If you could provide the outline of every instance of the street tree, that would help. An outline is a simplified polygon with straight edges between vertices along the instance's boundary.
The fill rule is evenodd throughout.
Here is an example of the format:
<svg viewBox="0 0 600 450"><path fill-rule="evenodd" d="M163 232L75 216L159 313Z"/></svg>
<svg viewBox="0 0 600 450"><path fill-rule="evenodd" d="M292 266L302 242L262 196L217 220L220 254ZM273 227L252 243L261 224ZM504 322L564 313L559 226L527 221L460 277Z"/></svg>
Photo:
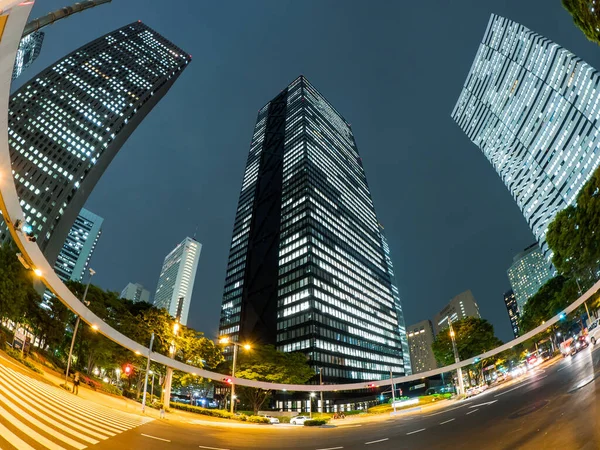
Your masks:
<svg viewBox="0 0 600 450"><path fill-rule="evenodd" d="M271 345L265 345L244 353L239 358L239 366L236 370L236 376L247 379L275 383L298 384L304 384L314 376L315 372L307 363L306 355L298 352L287 353L278 351ZM252 407L255 415L259 410L272 394L272 390L266 390L255 388L238 386L237 389L243 399Z"/></svg>
<svg viewBox="0 0 600 450"><path fill-rule="evenodd" d="M536 294L529 298L526 303L520 319L519 326L523 333L527 332L537 327L550 318L559 313L578 297L578 288L575 280L559 275L545 282Z"/></svg>
<svg viewBox="0 0 600 450"><path fill-rule="evenodd" d="M562 0L562 3L565 9L572 15L575 25L583 32L587 39L600 45L600 13L597 7L593 8L594 4L591 0Z"/></svg>
<svg viewBox="0 0 600 450"><path fill-rule="evenodd" d="M494 334L493 326L487 320L473 317L468 317L451 323L455 334L456 345L460 359L464 360L493 349L503 343ZM455 363L451 337L448 328L438 334L432 346L433 353L439 363L444 366Z"/></svg>

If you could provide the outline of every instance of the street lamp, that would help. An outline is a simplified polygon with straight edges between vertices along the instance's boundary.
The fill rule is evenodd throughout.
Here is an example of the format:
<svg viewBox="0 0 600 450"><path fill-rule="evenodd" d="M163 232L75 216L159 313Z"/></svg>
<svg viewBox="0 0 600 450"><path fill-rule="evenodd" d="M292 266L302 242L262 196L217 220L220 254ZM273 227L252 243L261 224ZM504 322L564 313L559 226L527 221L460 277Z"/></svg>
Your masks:
<svg viewBox="0 0 600 450"><path fill-rule="evenodd" d="M78 314L76 321L74 329L67 362L67 366L65 374L65 387L69 386L68 385L68 379L70 368L73 350L76 337L80 321L80 317ZM86 298L88 291L92 278L96 272L91 268L89 268L89 273L90 275L84 292L82 301L86 306L89 305L89 302L86 302Z"/></svg>
<svg viewBox="0 0 600 450"><path fill-rule="evenodd" d="M311 392L310 395L310 402L309 406L310 414L310 418L312 418L312 402L313 398L317 395L313 392Z"/></svg>
<svg viewBox="0 0 600 450"><path fill-rule="evenodd" d="M455 338L455 333L452 327L452 324L448 316L448 322L450 330L450 335L452 343L455 360L455 363L459 363L460 361ZM464 389L462 373L462 369L457 367L458 389L458 394L461 395L464 393Z"/></svg>
<svg viewBox="0 0 600 450"><path fill-rule="evenodd" d="M226 345L233 345L233 360L232 369L231 390L231 394L230 411L233 415L234 410L235 390L235 384L233 380L235 376L235 372L237 361L237 353L238 347L242 347L247 351L252 349L251 344L241 344L232 340L228 337L219 338L219 344Z"/></svg>

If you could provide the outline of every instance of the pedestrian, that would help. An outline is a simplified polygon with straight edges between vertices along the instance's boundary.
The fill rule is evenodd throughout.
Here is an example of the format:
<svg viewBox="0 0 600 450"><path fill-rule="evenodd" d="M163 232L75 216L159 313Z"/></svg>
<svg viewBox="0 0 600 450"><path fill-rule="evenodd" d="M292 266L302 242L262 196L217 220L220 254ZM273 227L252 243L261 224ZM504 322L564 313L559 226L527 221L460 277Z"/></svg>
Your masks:
<svg viewBox="0 0 600 450"><path fill-rule="evenodd" d="M76 372L73 382L73 393L76 395L78 395L79 388L80 382L80 376L79 372Z"/></svg>
<svg viewBox="0 0 600 450"><path fill-rule="evenodd" d="M161 419L165 418L165 412L164 407L165 406L161 405L160 412L160 417Z"/></svg>

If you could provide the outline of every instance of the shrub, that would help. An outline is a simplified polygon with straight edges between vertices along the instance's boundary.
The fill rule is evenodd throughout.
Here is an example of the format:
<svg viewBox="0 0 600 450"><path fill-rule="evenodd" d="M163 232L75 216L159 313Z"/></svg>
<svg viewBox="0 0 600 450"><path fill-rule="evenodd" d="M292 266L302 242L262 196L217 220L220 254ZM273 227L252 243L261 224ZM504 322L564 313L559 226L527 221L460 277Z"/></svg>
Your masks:
<svg viewBox="0 0 600 450"><path fill-rule="evenodd" d="M321 426L326 424L328 422L325 420L321 420L313 419L311 420L307 420L304 422L304 426Z"/></svg>
<svg viewBox="0 0 600 450"><path fill-rule="evenodd" d="M6 350L6 352L7 354L14 359L22 363L23 363L24 359L22 354L21 351L16 350L11 348L10 348Z"/></svg>
<svg viewBox="0 0 600 450"><path fill-rule="evenodd" d="M227 411L214 409L209 409L175 402L171 402L170 404L172 408L208 416L226 419L244 421L255 423L262 423L269 424L270 422L268 418L257 416L235 415Z"/></svg>
<svg viewBox="0 0 600 450"><path fill-rule="evenodd" d="M89 386L95 391L99 389L101 389L101 383L91 378L86 376L82 376L82 379L83 383L88 385Z"/></svg>
<svg viewBox="0 0 600 450"><path fill-rule="evenodd" d="M242 417L246 417L248 422L255 423L271 424L270 423L270 419L269 419L265 417L250 415L252 416L240 416Z"/></svg>
<svg viewBox="0 0 600 450"><path fill-rule="evenodd" d="M280 422L281 423L290 423L291 417L289 416L283 416L278 418Z"/></svg>
<svg viewBox="0 0 600 450"><path fill-rule="evenodd" d="M37 368L33 363L27 360L23 360L22 363L27 367L33 371L37 373L42 374L44 373L41 369Z"/></svg>
<svg viewBox="0 0 600 450"><path fill-rule="evenodd" d="M5 333L0 329L0 350L4 350L6 347L7 337Z"/></svg>
<svg viewBox="0 0 600 450"><path fill-rule="evenodd" d="M99 389L104 392L115 395L122 396L123 394L122 390L117 387L117 386L107 383L101 382L103 383L98 383L99 385Z"/></svg>

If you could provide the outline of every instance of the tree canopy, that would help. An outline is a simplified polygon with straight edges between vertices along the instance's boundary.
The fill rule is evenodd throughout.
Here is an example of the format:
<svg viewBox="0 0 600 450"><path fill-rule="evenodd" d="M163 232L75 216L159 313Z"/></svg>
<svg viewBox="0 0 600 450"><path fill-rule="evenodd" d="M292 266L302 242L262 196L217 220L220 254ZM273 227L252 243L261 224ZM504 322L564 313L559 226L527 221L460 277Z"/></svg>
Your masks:
<svg viewBox="0 0 600 450"><path fill-rule="evenodd" d="M561 0L564 7L572 16L575 24L584 34L590 40L600 45L600 13L597 7L594 9L593 1L587 0Z"/></svg>
<svg viewBox="0 0 600 450"><path fill-rule="evenodd" d="M455 332L456 345L460 359L465 360L485 352L493 349L502 344L502 341L495 336L493 326L487 320L473 317L466 317L451 324ZM448 329L442 331L437 335L432 347L433 352L436 359L443 367L455 363L451 337Z"/></svg>
<svg viewBox="0 0 600 450"><path fill-rule="evenodd" d="M265 381L275 383L304 384L315 375L314 370L308 365L306 355L297 352L287 353L277 351L273 345L265 345L240 354L236 376L252 380ZM256 415L273 391L239 386L238 389L242 397L253 409Z"/></svg>

